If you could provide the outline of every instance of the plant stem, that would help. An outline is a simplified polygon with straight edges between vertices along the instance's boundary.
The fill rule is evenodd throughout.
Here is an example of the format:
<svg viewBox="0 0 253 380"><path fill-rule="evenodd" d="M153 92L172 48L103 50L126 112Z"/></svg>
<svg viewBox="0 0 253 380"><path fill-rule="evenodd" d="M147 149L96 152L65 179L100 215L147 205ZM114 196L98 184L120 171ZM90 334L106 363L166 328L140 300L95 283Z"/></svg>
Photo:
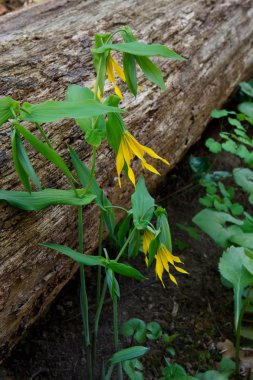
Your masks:
<svg viewBox="0 0 253 380"><path fill-rule="evenodd" d="M114 366L115 365L110 365L110 366L106 375L106 380L110 380L111 378Z"/></svg>
<svg viewBox="0 0 253 380"><path fill-rule="evenodd" d="M85 189L85 194L87 194L87 193L90 189L91 185L94 175L95 171L96 159L96 148L97 147L93 146L92 153L92 165L89 178L88 180L87 187Z"/></svg>
<svg viewBox="0 0 253 380"><path fill-rule="evenodd" d="M137 228L133 228L133 229L129 235L126 241L120 251L115 260L115 261L119 261L120 258L124 252L134 233L136 229Z"/></svg>
<svg viewBox="0 0 253 380"><path fill-rule="evenodd" d="M99 223L99 227L98 246L98 255L101 256L102 256L102 242L103 234L102 236L103 230L103 225L104 221L103 212L101 210L100 216ZM101 285L101 266L98 266L97 279L97 283L96 302L96 308L97 308L100 301Z"/></svg>
<svg viewBox="0 0 253 380"><path fill-rule="evenodd" d="M35 123L36 127L39 131L44 139L48 146L49 147L52 149L53 149L53 147L45 133L43 129L39 123Z"/></svg>
<svg viewBox="0 0 253 380"><path fill-rule="evenodd" d="M88 299L87 295L86 286L85 274L84 265L80 264L80 279L81 283L80 296L80 301L82 316L84 331L85 343L87 360L88 380L93 380L92 369L91 345L90 340L89 322L88 305ZM79 246L79 253L83 253L84 249L83 248L83 219L82 210L83 212L82 206L78 206L78 224Z"/></svg>
<svg viewBox="0 0 253 380"><path fill-rule="evenodd" d="M241 335L241 331L242 321L246 310L249 305L250 301L250 297L251 287L249 287L244 303L240 312L238 323L236 331L236 352L235 356L236 366L236 372L239 376L240 364L240 347Z"/></svg>
<svg viewBox="0 0 253 380"><path fill-rule="evenodd" d="M107 286L107 282L105 277L101 295L99 301L98 305L96 308L95 320L94 325L94 332L93 351L93 358L92 356L93 362L93 368L95 368L96 360L96 354L97 340L99 324L102 308L104 304L104 302ZM94 370L93 371L94 373Z"/></svg>
<svg viewBox="0 0 253 380"><path fill-rule="evenodd" d="M118 302L117 297L118 296L114 295L113 300L113 311L114 329L114 338L115 352L118 352L119 350L119 338L118 319ZM122 364L120 362L118 365L118 380L123 380Z"/></svg>

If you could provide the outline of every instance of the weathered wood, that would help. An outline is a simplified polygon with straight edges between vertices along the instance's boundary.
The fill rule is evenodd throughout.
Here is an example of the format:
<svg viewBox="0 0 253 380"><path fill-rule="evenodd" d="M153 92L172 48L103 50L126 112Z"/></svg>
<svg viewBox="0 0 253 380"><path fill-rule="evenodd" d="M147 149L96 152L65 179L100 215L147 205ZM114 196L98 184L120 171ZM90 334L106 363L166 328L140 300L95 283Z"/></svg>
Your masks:
<svg viewBox="0 0 253 380"><path fill-rule="evenodd" d="M170 160L172 166L179 161L186 151L199 137L207 124L211 110L220 107L228 98L242 79L249 77L253 72L253 9L251 0L187 0L103 1L53 0L1 17L0 22L0 96L10 95L17 99L36 102L50 98L63 99L67 86L71 83L85 84L91 87L94 79L90 49L94 32L110 31L128 23L143 41L165 43L189 59L184 63L159 60L165 74L168 90L162 94L155 86L147 84L141 76L140 83L144 89L138 98L126 96L123 106L128 105L129 115L125 118L130 130L143 144L151 146L162 156ZM0 360L4 358L23 332L43 311L73 274L76 268L69 260L46 251L36 245L40 242L49 241L76 247L76 213L67 207L55 207L39 213L27 213L18 211L2 203L0 209L0 284ZM99 148L97 178L113 202L123 204L127 202L132 191L132 185L125 183L121 192L117 187L114 155L106 145ZM68 121L48 126L47 131L58 151L67 160L66 143L72 143L82 158L90 164L90 150L80 137L79 130ZM11 162L9 126L5 126L0 133L1 144L0 189L16 189L20 187ZM50 187L56 185L63 188L66 184L55 168L47 163L37 154L33 157L43 184ZM96 247L97 225L94 221L96 213L94 207L85 212L85 228L86 248L91 249ZM159 178L149 174L147 180L151 191L157 187ZM161 164L158 169L164 174L169 169ZM134 169L140 172L139 163L135 162Z"/></svg>

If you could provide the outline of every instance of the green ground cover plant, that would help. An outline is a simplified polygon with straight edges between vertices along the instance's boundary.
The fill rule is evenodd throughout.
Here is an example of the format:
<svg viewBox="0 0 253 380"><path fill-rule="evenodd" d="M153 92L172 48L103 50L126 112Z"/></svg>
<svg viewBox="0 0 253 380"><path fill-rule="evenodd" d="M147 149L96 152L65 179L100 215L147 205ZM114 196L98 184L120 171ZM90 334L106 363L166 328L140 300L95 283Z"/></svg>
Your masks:
<svg viewBox="0 0 253 380"><path fill-rule="evenodd" d="M180 366L167 361L163 379L170 380L207 379L224 380L236 377L252 380L252 366L245 358L241 349L241 337L253 340L253 326L243 320L245 315L253 313L253 299L252 295L253 279L253 216L252 212L253 196L253 140L252 136L253 116L253 81L241 83L239 94L237 98L238 103L237 110L215 110L211 113L213 118L225 120L227 128L219 134L219 140L209 138L206 142L206 146L212 154L216 155L224 151L239 158L240 166L235 168L230 172L220 171L212 171L212 160L206 157L191 157L189 162L194 174L195 181L205 189L205 195L199 198L199 202L204 208L193 218L193 222L208 235L224 250L220 259L218 267L223 285L233 290L234 313L235 346L221 362L218 371L211 370L193 377L187 375L184 369ZM178 225L192 237L199 240L198 232L192 226ZM248 204L242 204L240 195L246 193ZM227 347L224 352L229 351Z"/></svg>

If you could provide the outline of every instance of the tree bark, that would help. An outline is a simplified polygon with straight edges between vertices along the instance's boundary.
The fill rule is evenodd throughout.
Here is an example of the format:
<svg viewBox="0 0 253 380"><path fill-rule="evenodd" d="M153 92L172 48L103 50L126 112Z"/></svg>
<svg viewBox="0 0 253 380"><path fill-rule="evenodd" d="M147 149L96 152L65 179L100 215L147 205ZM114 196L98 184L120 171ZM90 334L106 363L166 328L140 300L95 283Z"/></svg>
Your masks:
<svg viewBox="0 0 253 380"><path fill-rule="evenodd" d="M139 39L151 43L164 43L188 59L184 63L161 59L157 60L164 71L168 90L162 93L140 75L139 84L144 88L137 100L127 94L123 103L129 112L125 119L130 130L141 143L154 148L157 153L171 161L171 169L199 137L208 123L212 109L221 107L242 80L253 74L253 9L251 0L146 0L142 1L90 0L53 0L0 17L0 96L10 96L22 101L37 102L51 98L63 100L68 84L75 83L92 87L94 75L90 50L95 32L108 32L126 24L130 25ZM5 357L24 331L39 317L76 270L77 266L69 260L39 247L38 243L48 241L66 245L75 248L77 239L77 211L66 207L52 207L42 212L22 212L2 203L0 207L0 351L0 361ZM128 202L133 189L125 180L121 191L117 185L114 154L104 144L99 150L96 178L113 202L125 206ZM83 142L79 130L68 121L46 126L46 131L61 155L68 162L66 143L72 144L84 161L90 165L91 149ZM19 189L20 185L12 165L10 145L10 130L8 125L1 128L0 179L0 189ZM58 171L34 152L32 158L44 186L60 188L66 186ZM97 210L93 206L84 212L86 250L95 249L97 240ZM149 173L146 177L149 188L153 192L159 185L159 178ZM162 163L158 168L163 175L170 170ZM141 170L138 162L134 162L134 170L139 174Z"/></svg>

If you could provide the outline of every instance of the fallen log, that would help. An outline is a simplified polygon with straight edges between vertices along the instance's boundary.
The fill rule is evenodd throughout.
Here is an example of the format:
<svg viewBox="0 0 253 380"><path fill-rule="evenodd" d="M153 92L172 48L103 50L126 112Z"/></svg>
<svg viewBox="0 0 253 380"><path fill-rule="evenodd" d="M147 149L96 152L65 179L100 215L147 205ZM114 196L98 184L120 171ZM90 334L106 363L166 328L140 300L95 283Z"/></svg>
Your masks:
<svg viewBox="0 0 253 380"><path fill-rule="evenodd" d="M200 136L209 120L212 109L221 107L242 80L253 75L253 9L251 0L219 0L215 1L197 0L117 1L53 0L0 17L0 96L10 96L22 101L38 102L49 98L63 99L68 84L75 83L92 87L93 78L92 57L90 53L94 32L111 31L123 25L129 24L141 40L151 43L159 42L168 45L188 59L184 63L158 60L164 72L168 90L162 93L155 86L148 84L140 76L140 85L144 88L137 100L127 94L124 103L130 112L126 122L130 130L141 143L154 148L158 154L169 159L172 168ZM3 203L0 207L0 351L0 362L8 354L23 332L28 327L38 318L78 268L70 261L38 247L39 242L50 241L76 248L76 214L67 207L53 207L44 212L24 213ZM132 191L131 184L125 182L121 191L117 185L114 155L108 147L102 146L99 152L96 177L112 202L123 205L127 203ZM82 159L90 165L91 152L81 138L79 130L68 121L47 126L46 131L61 155L67 160L66 142L72 144ZM0 130L1 147L0 161L0 189L19 189L20 185L11 163L10 132L8 125ZM60 188L66 185L57 170L34 153L33 160L43 184L50 187L56 185ZM90 208L85 214L86 249L95 249L97 229L95 208ZM149 173L146 177L150 191L154 191L159 184L159 179ZM169 169L161 164L160 171L164 175ZM136 162L135 170L140 173L140 168Z"/></svg>

